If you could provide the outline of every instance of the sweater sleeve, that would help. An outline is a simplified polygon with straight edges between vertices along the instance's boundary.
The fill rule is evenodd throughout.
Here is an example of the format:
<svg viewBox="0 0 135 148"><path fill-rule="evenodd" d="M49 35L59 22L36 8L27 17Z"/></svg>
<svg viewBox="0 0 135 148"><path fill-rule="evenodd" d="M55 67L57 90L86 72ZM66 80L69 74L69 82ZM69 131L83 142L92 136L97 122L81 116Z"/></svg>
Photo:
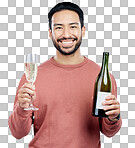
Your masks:
<svg viewBox="0 0 135 148"><path fill-rule="evenodd" d="M102 118L101 120L100 118L100 123L101 131L105 136L110 137L114 136L120 129L122 124L122 119L121 118L117 121L113 121L113 122L108 120L107 118Z"/></svg>
<svg viewBox="0 0 135 148"><path fill-rule="evenodd" d="M32 120L32 111L27 111L21 108L18 103L18 99L17 97L18 91L26 81L24 74L19 84L15 98L13 111L9 117L8 121L9 127L13 136L18 139L20 139L28 134L31 128Z"/></svg>
<svg viewBox="0 0 135 148"><path fill-rule="evenodd" d="M121 118L117 121L110 121L106 118L101 118L99 119L100 129L101 131L105 136L110 137L114 136L120 129L122 124L122 119ZM112 83L112 95L115 95L117 99L117 87L116 82L113 76L111 75L110 75Z"/></svg>

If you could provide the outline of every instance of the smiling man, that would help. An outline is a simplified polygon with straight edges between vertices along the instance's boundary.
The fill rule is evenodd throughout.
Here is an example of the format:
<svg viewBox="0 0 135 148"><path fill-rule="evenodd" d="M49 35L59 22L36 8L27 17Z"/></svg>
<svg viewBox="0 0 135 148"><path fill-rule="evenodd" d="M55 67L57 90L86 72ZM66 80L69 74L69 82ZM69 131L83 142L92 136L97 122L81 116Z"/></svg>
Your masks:
<svg viewBox="0 0 135 148"><path fill-rule="evenodd" d="M81 43L85 33L85 28L84 23L83 12L80 7L75 4L68 2L64 2L58 4L51 9L48 15L49 21L49 35L52 40L54 45L56 49L56 55L45 62L39 66L37 79L34 86L26 81L25 75L24 74L21 80L16 94L14 105L14 109L12 113L9 118L9 126L11 130L12 135L18 139L22 138L28 134L31 128L32 122L34 125L34 136L33 140L29 143L29 148L101 148L100 137L100 130L105 136L111 137L115 135L119 130L122 122L120 116L120 107L119 103L116 98L117 96L117 89L115 79L111 74L112 88L112 93L104 103L104 105L108 105L108 111L105 111L109 118L100 118L92 116L92 100L95 80L100 70L100 68L97 64L85 57L81 55L80 48ZM33 105L40 109L36 112L23 110L24 108L28 108L31 101L30 102L31 95L33 99Z"/></svg>
<svg viewBox="0 0 135 148"><path fill-rule="evenodd" d="M84 59L80 52L80 46L82 41L82 37L84 37L85 33L85 27L83 23L81 24L78 14L75 11L71 10L73 11L66 9L68 10L63 10L56 12L53 15L53 10L49 12L49 17L53 17L48 19L50 19L49 24L50 27L49 32L50 37L52 40L54 45L57 50L56 55L54 58L58 63L65 64L77 64L83 61ZM67 60L63 60L63 58L65 59Z"/></svg>
<svg viewBox="0 0 135 148"><path fill-rule="evenodd" d="M58 51L57 52L57 56L59 53L65 56L66 55L70 55L74 54L75 56L75 52L80 53L80 46L82 39L82 35L83 37L85 32L85 28L84 25L81 29L81 24L77 13L73 11L67 10L63 10L65 11L55 13L52 17L52 29L49 29L50 37L51 37L54 44L54 45ZM61 22L61 18L63 18L62 20L62 24Z"/></svg>

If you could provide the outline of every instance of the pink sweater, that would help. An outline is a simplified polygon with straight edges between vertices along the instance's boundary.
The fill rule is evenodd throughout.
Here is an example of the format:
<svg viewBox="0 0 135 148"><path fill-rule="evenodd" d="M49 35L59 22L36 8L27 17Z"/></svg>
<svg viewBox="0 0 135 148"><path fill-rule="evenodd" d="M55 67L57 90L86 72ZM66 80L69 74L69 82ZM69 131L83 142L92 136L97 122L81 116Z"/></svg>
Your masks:
<svg viewBox="0 0 135 148"><path fill-rule="evenodd" d="M100 139L100 130L105 136L111 137L115 135L119 130L122 122L121 119L119 121L115 122L108 121L108 119L104 118L99 121L99 118L91 116L92 108L92 99L95 80L100 70L99 66L87 58L85 56L85 60L81 63L76 65L62 65L55 62L53 58L50 59L39 66L37 79L35 84L36 88L36 92L37 96L35 100L34 105L40 109L34 112L35 116L34 123L34 136L33 140L29 143L29 148L101 148ZM32 117L32 111L25 111L21 108L19 106L17 102L17 95L15 101L14 108L12 113L9 118L9 125L12 135L18 139L22 138L28 134L31 128L32 122L31 115ZM117 95L116 83L112 75L111 77L112 83L113 85L112 90L112 94ZM26 81L24 74L19 85L18 90Z"/></svg>

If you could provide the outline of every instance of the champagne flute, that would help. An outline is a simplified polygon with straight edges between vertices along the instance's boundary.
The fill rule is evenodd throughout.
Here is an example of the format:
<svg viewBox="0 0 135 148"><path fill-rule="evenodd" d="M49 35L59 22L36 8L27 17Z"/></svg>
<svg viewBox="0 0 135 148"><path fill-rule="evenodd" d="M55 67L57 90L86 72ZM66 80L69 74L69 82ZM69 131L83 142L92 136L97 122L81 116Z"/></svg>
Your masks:
<svg viewBox="0 0 135 148"><path fill-rule="evenodd" d="M25 60L25 74L27 81L33 85L33 84L36 80L38 68L38 59L36 54L27 54ZM39 109L33 106L32 101L27 109L26 107L24 110L39 110Z"/></svg>

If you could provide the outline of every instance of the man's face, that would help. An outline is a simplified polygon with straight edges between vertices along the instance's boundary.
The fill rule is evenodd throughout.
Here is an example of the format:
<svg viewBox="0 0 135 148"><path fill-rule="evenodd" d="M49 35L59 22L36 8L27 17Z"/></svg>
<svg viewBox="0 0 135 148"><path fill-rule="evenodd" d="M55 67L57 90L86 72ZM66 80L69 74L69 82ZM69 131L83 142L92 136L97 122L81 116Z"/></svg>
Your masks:
<svg viewBox="0 0 135 148"><path fill-rule="evenodd" d="M55 47L61 54L66 55L70 55L76 52L79 48L83 37L85 33L85 27L81 28L80 20L78 14L76 12L68 10L61 10L63 11L56 12L52 17L52 30L49 30L49 33L50 37L52 40Z"/></svg>

